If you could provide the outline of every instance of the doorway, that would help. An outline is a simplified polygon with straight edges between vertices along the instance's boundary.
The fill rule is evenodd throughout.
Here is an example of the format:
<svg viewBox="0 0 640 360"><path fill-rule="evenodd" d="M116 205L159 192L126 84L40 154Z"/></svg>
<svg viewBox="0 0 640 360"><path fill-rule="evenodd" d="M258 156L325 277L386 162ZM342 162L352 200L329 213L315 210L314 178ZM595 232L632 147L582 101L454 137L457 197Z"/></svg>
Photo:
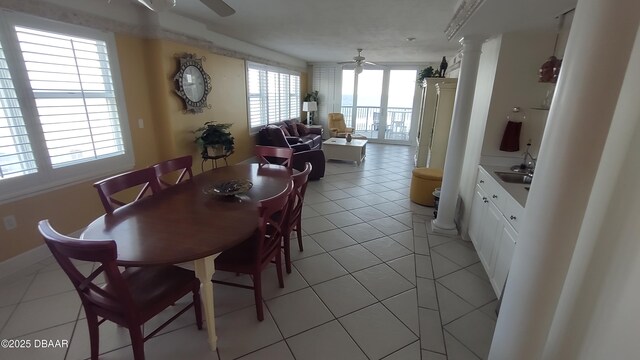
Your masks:
<svg viewBox="0 0 640 360"><path fill-rule="evenodd" d="M411 145L415 144L415 134L418 117L418 95L419 88L416 83L417 69L397 68L375 69L364 69L358 73L353 69L342 69L342 96L341 111L344 115L347 127L353 128L355 133L365 136L369 139L377 142L394 143Z"/></svg>

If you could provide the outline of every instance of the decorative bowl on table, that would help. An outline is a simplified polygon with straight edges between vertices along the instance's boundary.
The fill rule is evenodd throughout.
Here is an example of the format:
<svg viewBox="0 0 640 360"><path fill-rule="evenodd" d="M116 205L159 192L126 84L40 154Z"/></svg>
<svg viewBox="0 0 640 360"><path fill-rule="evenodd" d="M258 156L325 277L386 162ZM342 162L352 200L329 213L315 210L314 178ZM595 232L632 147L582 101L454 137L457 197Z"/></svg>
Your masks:
<svg viewBox="0 0 640 360"><path fill-rule="evenodd" d="M203 190L204 193L208 195L229 196L241 195L247 192L252 188L253 184L250 180L231 180L230 181L226 181L207 186Z"/></svg>

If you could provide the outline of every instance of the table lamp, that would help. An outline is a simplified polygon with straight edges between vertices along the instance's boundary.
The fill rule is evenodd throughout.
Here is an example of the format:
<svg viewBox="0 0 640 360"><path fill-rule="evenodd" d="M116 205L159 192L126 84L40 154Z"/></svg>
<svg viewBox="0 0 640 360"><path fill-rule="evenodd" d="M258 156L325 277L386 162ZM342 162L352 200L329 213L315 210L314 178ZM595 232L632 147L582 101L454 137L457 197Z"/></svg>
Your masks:
<svg viewBox="0 0 640 360"><path fill-rule="evenodd" d="M317 102L313 101L310 102L303 102L303 111L306 111L307 113L307 123L308 125L312 125L310 117L312 111L317 111Z"/></svg>

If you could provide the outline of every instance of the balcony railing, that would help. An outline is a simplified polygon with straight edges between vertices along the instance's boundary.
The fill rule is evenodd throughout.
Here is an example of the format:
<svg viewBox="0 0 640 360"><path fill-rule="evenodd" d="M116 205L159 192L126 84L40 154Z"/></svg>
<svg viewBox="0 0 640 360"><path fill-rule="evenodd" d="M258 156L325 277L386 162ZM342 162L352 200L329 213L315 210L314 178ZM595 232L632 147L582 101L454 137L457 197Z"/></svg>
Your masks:
<svg viewBox="0 0 640 360"><path fill-rule="evenodd" d="M344 115L346 126L354 128L354 131L372 138L377 138L380 124L381 111L381 107L363 106L357 106L356 110L355 127L353 123L353 106L342 106L341 111ZM412 108L387 107L387 119L385 133L385 139L404 140L408 140L411 123L412 112Z"/></svg>

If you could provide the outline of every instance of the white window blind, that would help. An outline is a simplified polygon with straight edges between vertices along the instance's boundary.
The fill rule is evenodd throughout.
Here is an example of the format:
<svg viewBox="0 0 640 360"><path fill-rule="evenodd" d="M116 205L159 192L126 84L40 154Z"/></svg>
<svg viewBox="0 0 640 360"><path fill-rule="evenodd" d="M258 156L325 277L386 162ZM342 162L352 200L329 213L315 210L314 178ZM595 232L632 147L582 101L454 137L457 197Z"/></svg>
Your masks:
<svg viewBox="0 0 640 360"><path fill-rule="evenodd" d="M294 118L299 117L300 113L300 75L287 70L254 63L248 63L248 91L249 119L250 127L254 129L268 124Z"/></svg>
<svg viewBox="0 0 640 360"><path fill-rule="evenodd" d="M117 155L125 153L106 45L104 41L80 38L16 26L16 31L34 98L51 164L55 168Z"/></svg>
<svg viewBox="0 0 640 360"><path fill-rule="evenodd" d="M0 180L37 172L37 167L33 154L16 92L9 70L2 45L0 42Z"/></svg>
<svg viewBox="0 0 640 360"><path fill-rule="evenodd" d="M0 9L0 203L48 190L128 170L133 167L134 159L117 59L114 55L116 51L114 34L88 28L6 11Z"/></svg>

